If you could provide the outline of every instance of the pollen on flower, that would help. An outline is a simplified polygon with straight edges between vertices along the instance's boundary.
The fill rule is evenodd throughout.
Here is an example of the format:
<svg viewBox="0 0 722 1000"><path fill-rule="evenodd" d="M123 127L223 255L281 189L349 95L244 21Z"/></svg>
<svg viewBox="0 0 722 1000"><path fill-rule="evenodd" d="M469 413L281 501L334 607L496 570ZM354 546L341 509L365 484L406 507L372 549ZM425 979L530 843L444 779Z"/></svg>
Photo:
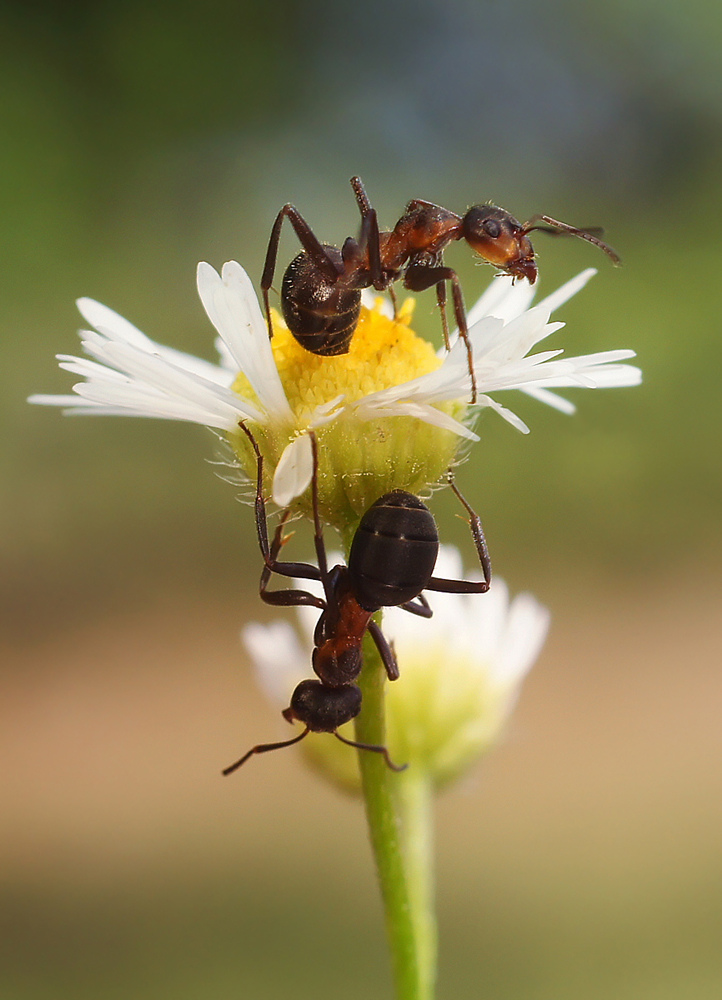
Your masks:
<svg viewBox="0 0 722 1000"><path fill-rule="evenodd" d="M323 357L307 352L293 337L278 314L273 310L273 334L272 347L279 374L290 405L299 420L303 422L315 408L341 395L348 404L371 393L403 383L437 369L441 363L432 345L418 336L409 326L416 301L409 298L402 305L395 320L383 314L380 307L381 299L372 310L362 307L359 322L347 354L333 357ZM242 374L234 384L234 391L247 395L250 389Z"/></svg>

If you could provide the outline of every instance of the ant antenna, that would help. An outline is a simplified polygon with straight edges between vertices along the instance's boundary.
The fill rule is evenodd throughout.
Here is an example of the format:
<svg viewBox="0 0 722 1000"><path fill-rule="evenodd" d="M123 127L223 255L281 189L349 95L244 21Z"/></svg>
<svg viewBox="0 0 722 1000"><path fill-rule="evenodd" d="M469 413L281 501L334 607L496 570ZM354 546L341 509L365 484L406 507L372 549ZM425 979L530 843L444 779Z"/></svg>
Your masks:
<svg viewBox="0 0 722 1000"><path fill-rule="evenodd" d="M256 745L252 748L237 761L231 765L223 769L222 774L225 776L230 774L240 767L253 755L267 752L293 745L303 739L310 730L307 726L301 734L289 740L280 742Z"/></svg>
<svg viewBox="0 0 722 1000"><path fill-rule="evenodd" d="M399 765L395 765L391 760L387 748L382 746L367 744L350 740L343 737L336 731L332 734L343 743L354 748L372 751L382 754L389 768L396 772L401 772L408 768L409 764Z"/></svg>
<svg viewBox="0 0 722 1000"><path fill-rule="evenodd" d="M539 226L534 223L538 221L544 222L558 233L572 235L591 243L603 251L612 261L615 266L619 266L621 262L619 255L607 244L587 230L577 228L544 215L535 215L522 227L522 233L525 235L532 231L536 230L550 232L545 226Z"/></svg>

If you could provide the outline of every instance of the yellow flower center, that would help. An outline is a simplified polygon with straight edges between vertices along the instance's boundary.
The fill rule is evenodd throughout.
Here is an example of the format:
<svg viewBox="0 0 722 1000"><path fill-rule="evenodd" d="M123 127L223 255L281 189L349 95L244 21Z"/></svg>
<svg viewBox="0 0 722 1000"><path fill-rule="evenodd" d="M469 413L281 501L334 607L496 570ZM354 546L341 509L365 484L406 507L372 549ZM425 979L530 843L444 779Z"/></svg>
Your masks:
<svg viewBox="0 0 722 1000"><path fill-rule="evenodd" d="M354 529L359 517L376 499L393 489L403 489L418 495L443 478L456 453L459 438L451 431L405 413L379 415L359 414L352 405L372 393L394 387L436 370L442 363L430 343L417 336L409 326L415 302L407 298L394 320L383 314L379 298L372 309L363 308L347 354L329 357L311 354L296 341L279 315L273 313L272 348L279 375L295 420L295 427L270 415L268 420L250 425L264 458L269 493L274 472L289 442L310 428L316 409L342 395L341 407L332 420L316 425L319 461L318 483L319 507L322 517L343 532ZM256 461L244 434L237 430L228 436L246 474L253 480ZM457 400L440 403L438 409L462 420L466 404ZM244 399L256 398L245 376L239 373L232 387ZM294 511L311 517L310 491L306 491L292 504Z"/></svg>
<svg viewBox="0 0 722 1000"><path fill-rule="evenodd" d="M371 310L362 307L359 321L347 354L330 357L320 356L310 353L297 342L278 313L272 312L274 333L272 348L281 380L290 405L303 427L315 408L343 394L345 403L351 403L371 393L400 384L435 370L441 363L431 344L418 336L409 326L416 302L409 297L403 303L395 319L390 319L381 312L381 298ZM252 394L245 376L239 374L233 385L234 391L247 398Z"/></svg>

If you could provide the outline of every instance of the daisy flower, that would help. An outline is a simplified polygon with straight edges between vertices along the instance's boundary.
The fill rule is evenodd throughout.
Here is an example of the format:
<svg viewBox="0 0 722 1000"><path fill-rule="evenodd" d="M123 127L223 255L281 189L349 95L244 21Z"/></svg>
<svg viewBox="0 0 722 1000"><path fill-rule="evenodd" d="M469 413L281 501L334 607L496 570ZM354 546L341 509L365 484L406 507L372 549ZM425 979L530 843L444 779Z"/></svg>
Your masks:
<svg viewBox="0 0 722 1000"><path fill-rule="evenodd" d="M344 530L380 495L396 487L419 495L440 480L454 460L460 441L479 439L471 427L480 410L489 407L526 433L526 424L489 394L516 388L567 413L574 406L549 390L566 386L594 387L632 385L640 381L639 369L620 362L633 356L633 351L613 351L562 360L560 349L529 355L534 346L564 325L549 322L550 314L581 288L595 271L588 270L530 309L534 289L498 276L468 316L478 393L477 405L469 406L470 382L465 345L457 339L449 352L439 354L410 328L414 300L406 300L395 319L379 299L363 310L348 354L334 357L312 355L298 344L276 315L272 342L249 277L237 262L228 262L219 274L206 262L198 266L198 292L207 314L217 333L217 365L154 342L124 318L91 298L78 300L80 312L93 329L80 331L83 349L92 360L59 354L60 366L83 379L73 386L73 395L34 395L30 402L65 407L68 413L142 416L190 421L224 432L243 470L252 478L255 462L239 423L248 421L262 449L275 503L308 513L308 499L303 497L311 477L310 429L320 441L319 500L323 518Z"/></svg>
<svg viewBox="0 0 722 1000"><path fill-rule="evenodd" d="M399 665L400 678L385 687L387 743L391 757L431 776L436 787L447 784L497 741L514 706L523 679L540 654L549 625L549 612L529 594L521 593L511 600L505 583L496 577L492 588L480 599L478 595L437 593L429 594L434 616L424 622L398 608L384 609L383 633L393 645ZM311 608L298 607L302 637L288 621L278 620L266 625L251 622L242 629L242 638L254 666L257 680L271 702L281 709L288 705L292 691L301 680L309 675L313 634L318 612ZM314 764L345 787L358 789L357 755L324 734L310 734L301 747ZM449 578L463 578L462 560L457 548L441 545L434 573Z"/></svg>

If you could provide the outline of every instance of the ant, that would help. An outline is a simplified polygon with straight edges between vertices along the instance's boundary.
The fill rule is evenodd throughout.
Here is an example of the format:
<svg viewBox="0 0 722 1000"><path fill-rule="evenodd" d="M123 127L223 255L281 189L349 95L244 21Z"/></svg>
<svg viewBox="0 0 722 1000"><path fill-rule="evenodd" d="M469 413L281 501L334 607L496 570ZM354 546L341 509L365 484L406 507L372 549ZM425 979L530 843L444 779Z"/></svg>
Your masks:
<svg viewBox="0 0 722 1000"><path fill-rule="evenodd" d="M380 231L376 211L372 208L359 176L350 180L361 215L360 238L348 237L341 248L320 242L293 204L283 205L272 227L261 282L269 336L274 336L268 298L275 272L281 228L285 217L289 220L303 248L285 270L281 290L282 314L291 333L306 351L325 357L346 354L359 319L362 289L372 286L376 291L389 291L395 303L392 285L400 279L409 291L421 292L435 285L441 315L445 346L450 347L446 310L446 281L451 283L454 312L460 335L466 346L471 387L471 402L476 403L477 386L461 288L456 272L443 264L443 252L449 243L463 238L481 258L512 278L525 278L533 285L539 272L529 234L536 230L558 235L572 235L588 241L605 252L615 265L621 262L616 252L594 234L602 230L579 229L545 215L535 215L523 225L506 210L491 204L474 205L462 216L424 200L411 200L392 231Z"/></svg>
<svg viewBox="0 0 722 1000"><path fill-rule="evenodd" d="M313 606L322 611L314 632L312 666L317 678L300 681L282 715L288 722L299 721L306 727L300 734L288 740L254 746L221 773L228 775L244 764L251 756L299 743L309 732L329 732L346 745L382 754L389 768L397 772L407 767L393 764L386 747L346 740L337 728L355 718L361 710L362 694L356 682L362 667L362 640L367 631L375 642L390 682L400 677L395 652L371 616L383 607L397 606L427 619L433 613L422 591L429 590L452 593L486 593L491 583L491 566L480 520L449 477L450 486L466 510L484 577L482 581L449 580L432 576L439 547L438 529L430 510L416 495L396 489L373 503L363 515L352 541L348 561L329 570L318 504L318 452L315 434L310 434L313 459L312 496L316 565L278 561L278 554L288 538L282 535L290 511L285 511L270 546L263 486L263 458L252 432L241 421L239 425L249 439L257 459L255 514L258 540L264 562L259 591L262 600L272 606ZM267 590L272 574L318 581L323 585L324 599L304 590Z"/></svg>

